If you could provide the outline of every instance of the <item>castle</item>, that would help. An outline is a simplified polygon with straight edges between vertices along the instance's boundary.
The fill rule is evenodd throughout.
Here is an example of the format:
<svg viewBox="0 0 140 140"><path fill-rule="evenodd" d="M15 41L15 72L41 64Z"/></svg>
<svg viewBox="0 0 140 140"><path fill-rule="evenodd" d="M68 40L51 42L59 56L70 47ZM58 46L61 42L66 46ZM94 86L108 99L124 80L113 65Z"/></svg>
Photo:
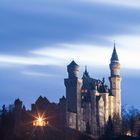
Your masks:
<svg viewBox="0 0 140 140"><path fill-rule="evenodd" d="M114 48L110 62L109 66L110 68L110 78L109 76L110 88L105 84L105 80L98 80L90 77L86 68L82 78L79 78L80 67L73 61L67 66L68 76L68 78L64 80L64 81L66 88L66 121L67 127L83 132L90 131L91 134L95 136L99 136L104 134L105 125L106 125L109 119L109 118L113 118L116 114L118 117L120 121L121 119L121 82L120 69L120 65L118 57L115 46L115 44L114 43ZM116 126L117 128L117 123Z"/></svg>

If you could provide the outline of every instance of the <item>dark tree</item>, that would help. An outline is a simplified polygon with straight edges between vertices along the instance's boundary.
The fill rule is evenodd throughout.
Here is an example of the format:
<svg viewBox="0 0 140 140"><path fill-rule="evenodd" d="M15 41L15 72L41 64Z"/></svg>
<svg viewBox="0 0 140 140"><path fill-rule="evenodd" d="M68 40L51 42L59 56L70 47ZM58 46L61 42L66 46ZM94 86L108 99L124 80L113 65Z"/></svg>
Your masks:
<svg viewBox="0 0 140 140"><path fill-rule="evenodd" d="M91 133L89 122L87 122L86 125L86 133L89 134Z"/></svg>
<svg viewBox="0 0 140 140"><path fill-rule="evenodd" d="M113 121L110 115L109 118L105 128L105 136L110 137L114 136L114 132L115 134L114 130L114 126Z"/></svg>

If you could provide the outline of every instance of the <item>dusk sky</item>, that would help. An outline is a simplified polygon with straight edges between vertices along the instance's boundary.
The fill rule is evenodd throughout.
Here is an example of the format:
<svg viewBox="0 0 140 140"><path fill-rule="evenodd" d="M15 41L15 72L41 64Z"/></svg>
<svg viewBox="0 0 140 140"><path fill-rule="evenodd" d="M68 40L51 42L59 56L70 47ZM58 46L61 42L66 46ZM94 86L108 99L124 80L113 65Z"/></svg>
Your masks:
<svg viewBox="0 0 140 140"><path fill-rule="evenodd" d="M81 77L84 70L84 66L87 65L90 76L99 79L105 77L107 85L109 83L108 78L110 74L109 67L110 60L113 49L114 39L116 43L116 47L121 65L122 87L122 104L132 105L140 109L140 28L140 0L129 0L125 1L119 0L116 1L112 0L38 0L1 0L0 3L0 107L4 104L8 105L13 103L16 98L20 98L28 109L30 108L30 104L35 102L39 95L46 96L51 102L58 102L60 97L66 94L65 93L64 78L67 78L67 71L66 67L73 59L80 65L81 71Z"/></svg>

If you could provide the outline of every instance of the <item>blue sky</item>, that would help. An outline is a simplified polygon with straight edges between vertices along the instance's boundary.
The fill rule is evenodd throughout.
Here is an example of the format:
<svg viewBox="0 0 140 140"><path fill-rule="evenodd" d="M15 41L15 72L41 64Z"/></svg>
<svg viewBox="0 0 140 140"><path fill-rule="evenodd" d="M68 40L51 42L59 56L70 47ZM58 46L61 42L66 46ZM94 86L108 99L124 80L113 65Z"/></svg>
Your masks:
<svg viewBox="0 0 140 140"><path fill-rule="evenodd" d="M15 98L20 98L29 109L31 103L33 103L39 95L46 96L50 101L58 102L59 98L65 94L64 80L67 76L66 66L74 59L81 67L81 76L84 70L84 66L88 65L88 70L91 76L98 79L106 78L106 83L108 83L110 58L112 52L114 39L116 42L116 46L122 68L121 67L122 83L122 104L134 105L136 107L140 108L139 100L140 96L139 93L140 73L139 75L140 65L139 57L140 51L140 3L138 0L117 1L107 0L77 0L76 2L73 0L69 1L65 0L11 0L0 1L0 77L1 81L0 92L0 105L5 104L12 104Z"/></svg>

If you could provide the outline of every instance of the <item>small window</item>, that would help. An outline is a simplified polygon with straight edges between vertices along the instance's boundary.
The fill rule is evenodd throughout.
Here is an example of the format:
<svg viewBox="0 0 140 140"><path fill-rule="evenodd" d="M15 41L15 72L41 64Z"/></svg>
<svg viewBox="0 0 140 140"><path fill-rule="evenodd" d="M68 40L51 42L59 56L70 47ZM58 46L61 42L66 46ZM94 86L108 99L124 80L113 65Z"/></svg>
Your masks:
<svg viewBox="0 0 140 140"><path fill-rule="evenodd" d="M88 90L86 89L82 89L81 92L83 93L87 93Z"/></svg>

